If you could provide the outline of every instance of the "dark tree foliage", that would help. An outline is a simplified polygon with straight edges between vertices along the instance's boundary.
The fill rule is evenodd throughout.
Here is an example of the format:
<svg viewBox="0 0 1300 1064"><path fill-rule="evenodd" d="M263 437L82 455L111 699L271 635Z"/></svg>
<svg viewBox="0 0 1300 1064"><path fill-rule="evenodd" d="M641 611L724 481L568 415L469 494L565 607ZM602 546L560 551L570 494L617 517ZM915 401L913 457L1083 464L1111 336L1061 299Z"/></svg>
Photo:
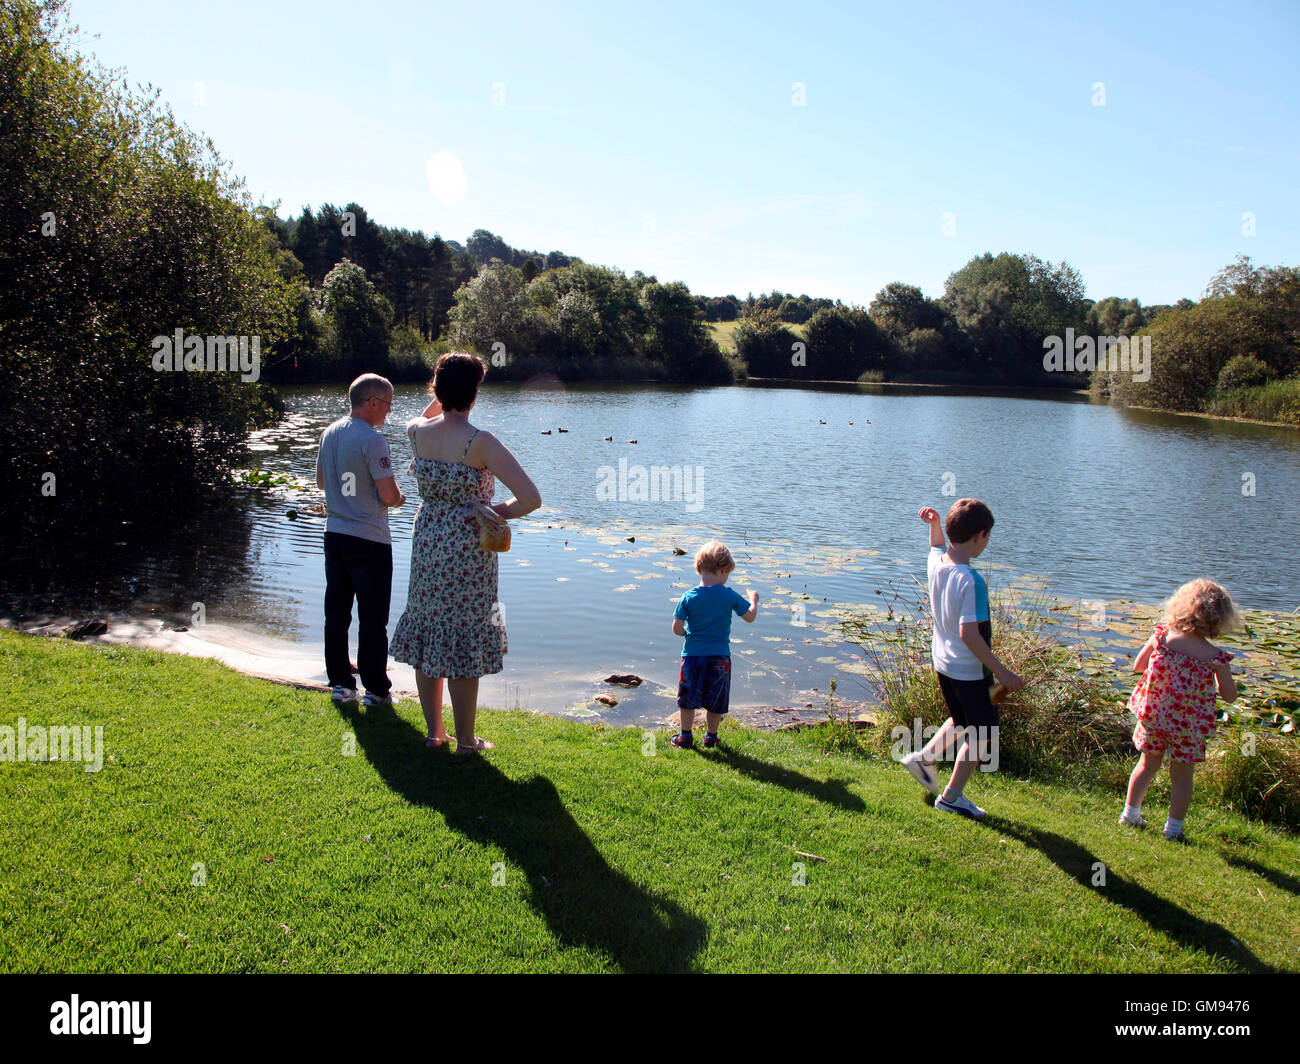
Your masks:
<svg viewBox="0 0 1300 1064"><path fill-rule="evenodd" d="M7 221L7 238L0 242L0 369L8 391L0 417L4 462L5 535L22 541L70 534L90 544L118 522L178 510L211 485L222 483L244 454L247 431L268 416L270 394L261 382L243 382L238 373L154 370L155 340L183 328L185 336L258 337L263 360L275 357L275 343L288 329L293 310L273 234L259 218L211 146L177 124L153 93L134 92L112 74L75 55L61 3L6 0L0 7L0 212Z"/></svg>
<svg viewBox="0 0 1300 1064"><path fill-rule="evenodd" d="M808 380L806 344L785 324L778 319L774 308L767 310L758 309L755 313L742 318L734 333L736 355L745 364L748 375L756 377L781 378L801 377Z"/></svg>
<svg viewBox="0 0 1300 1064"><path fill-rule="evenodd" d="M891 349L889 339L864 309L842 307L822 308L809 320L805 334L807 342L808 373L813 379L856 380L866 371L884 373Z"/></svg>

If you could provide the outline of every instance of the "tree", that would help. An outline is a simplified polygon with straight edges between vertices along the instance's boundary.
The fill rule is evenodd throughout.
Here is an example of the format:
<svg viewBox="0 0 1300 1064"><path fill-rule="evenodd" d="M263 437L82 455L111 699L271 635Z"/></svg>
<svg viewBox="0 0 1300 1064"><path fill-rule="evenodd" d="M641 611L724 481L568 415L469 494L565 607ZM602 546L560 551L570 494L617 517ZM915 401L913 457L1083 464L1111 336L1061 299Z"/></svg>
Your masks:
<svg viewBox="0 0 1300 1064"><path fill-rule="evenodd" d="M455 296L456 303L449 315L448 335L454 345L480 354L489 355L493 353L493 343L504 343L508 352L516 348L523 316L520 298L524 290L522 272L498 260L493 260L472 279L457 290Z"/></svg>
<svg viewBox="0 0 1300 1064"><path fill-rule="evenodd" d="M1086 328L1086 304L1082 279L1066 262L1055 266L1032 255L986 254L972 258L965 266L948 277L941 303L970 341L975 361L966 368L989 378L1008 380L1033 380L1042 378L1043 340L1071 328L1082 333Z"/></svg>
<svg viewBox="0 0 1300 1064"><path fill-rule="evenodd" d="M884 372L891 344L889 340L866 311L860 308L835 307L821 309L810 319L805 330L808 369L801 373L791 373L792 376L805 376L811 379L856 380L866 371Z"/></svg>
<svg viewBox="0 0 1300 1064"><path fill-rule="evenodd" d="M256 337L260 364L275 358L277 341L288 332L292 289L276 262L277 237L210 144L175 122L155 92L133 91L79 54L60 2L5 0L0 15L0 214L12 227L0 246L0 371L22 403L0 407L0 445L6 457L0 491L10 503L0 533L27 544L64 538L101 557L106 537L120 536L124 521L178 516L227 478L246 454L246 433L270 414L272 396L253 375L206 367L207 338L243 337L250 364ZM203 338L204 369L159 358L174 343L177 329L184 339Z"/></svg>
<svg viewBox="0 0 1300 1064"><path fill-rule="evenodd" d="M323 283L325 313L330 319L343 363L360 372L387 366L389 330L393 317L391 306L368 279L363 269L345 258L329 272Z"/></svg>

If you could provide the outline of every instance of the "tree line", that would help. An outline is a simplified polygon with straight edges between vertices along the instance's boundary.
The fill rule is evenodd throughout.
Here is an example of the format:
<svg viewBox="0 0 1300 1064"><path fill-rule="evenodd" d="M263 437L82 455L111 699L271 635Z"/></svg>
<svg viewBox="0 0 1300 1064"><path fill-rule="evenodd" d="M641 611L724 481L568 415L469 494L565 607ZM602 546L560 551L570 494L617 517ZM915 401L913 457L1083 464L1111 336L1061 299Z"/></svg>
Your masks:
<svg viewBox="0 0 1300 1064"><path fill-rule="evenodd" d="M867 308L787 293L703 298L680 283L592 264L561 252L523 251L480 229L464 243L374 223L358 203L309 209L290 219L254 202L211 143L176 122L155 91L139 90L77 53L61 0L4 0L0 15L0 213L11 225L0 247L0 368L11 394L0 413L4 497L11 502L1 534L36 541L53 531L115 528L153 512L175 514L243 463L248 430L277 416L276 381L348 380L363 369L426 380L432 356L453 347L474 350L490 360L495 380L549 373L568 378L731 382L749 374L794 379L949 380L980 384L1078 384L1120 402L1299 422L1297 338L1300 333L1300 280L1294 267L1257 267L1242 259L1216 276L1200 301L1150 308L1129 297L1088 301L1077 270L1024 254L980 254L950 276L937 299L902 281L886 285ZM1044 342L1069 330L1080 336L1140 335L1151 340L1150 379L1085 365L1068 374L1045 369ZM212 343L257 337L263 363L255 374L200 372L178 359L160 372L151 354L171 336ZM734 320L735 353L723 352L708 324Z"/></svg>

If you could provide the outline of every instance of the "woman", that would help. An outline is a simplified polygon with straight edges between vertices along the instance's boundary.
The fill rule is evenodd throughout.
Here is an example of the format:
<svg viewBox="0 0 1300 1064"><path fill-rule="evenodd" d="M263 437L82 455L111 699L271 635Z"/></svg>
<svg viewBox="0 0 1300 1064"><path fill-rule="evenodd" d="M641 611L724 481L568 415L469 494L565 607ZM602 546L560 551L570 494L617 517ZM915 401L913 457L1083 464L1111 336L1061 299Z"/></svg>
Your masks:
<svg viewBox="0 0 1300 1064"><path fill-rule="evenodd" d="M408 423L407 430L415 456L412 461L422 502L415 518L407 608L395 628L390 650L393 659L413 665L431 749L449 741L442 719L442 679L447 678L456 728L457 753L469 755L493 748L493 744L474 735L479 677L500 672L507 647L503 612L497 595L498 555L480 546L479 524L473 514L474 503L491 504L497 477L516 497L490 507L503 519L521 517L542 504L536 487L508 449L490 433L476 428L468 421L486 365L472 354L448 353L438 360L430 390L435 397L421 416Z"/></svg>

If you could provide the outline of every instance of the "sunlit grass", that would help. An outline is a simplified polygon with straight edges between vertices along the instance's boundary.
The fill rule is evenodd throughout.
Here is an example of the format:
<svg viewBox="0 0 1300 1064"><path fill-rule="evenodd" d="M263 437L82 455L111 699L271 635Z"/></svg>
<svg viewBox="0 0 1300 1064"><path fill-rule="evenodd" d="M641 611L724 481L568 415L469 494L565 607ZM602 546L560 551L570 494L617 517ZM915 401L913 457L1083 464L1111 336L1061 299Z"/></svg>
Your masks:
<svg viewBox="0 0 1300 1064"><path fill-rule="evenodd" d="M418 707L342 717L324 696L245 677L212 662L117 647L91 647L0 632L11 697L0 722L104 726L105 764L97 774L72 763L0 763L5 816L0 831L0 969L7 971L1154 971L1300 970L1300 841L1209 804L1193 807L1188 848L1116 827L1117 796L1000 775L978 781L992 823L979 825L932 810L912 778L895 765L824 753L815 736L724 728L722 752L670 750L666 732L600 728L518 712L484 712L479 730L500 744L486 759L464 763L425 749Z"/></svg>

